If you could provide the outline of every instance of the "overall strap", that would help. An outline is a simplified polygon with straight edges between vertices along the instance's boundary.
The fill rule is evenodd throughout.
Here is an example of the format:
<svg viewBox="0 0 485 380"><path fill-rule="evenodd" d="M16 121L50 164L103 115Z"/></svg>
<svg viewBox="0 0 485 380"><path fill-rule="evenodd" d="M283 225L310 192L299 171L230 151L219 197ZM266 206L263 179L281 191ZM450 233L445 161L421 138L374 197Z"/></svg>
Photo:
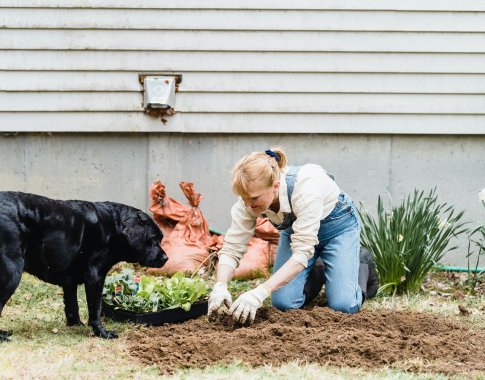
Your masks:
<svg viewBox="0 0 485 380"><path fill-rule="evenodd" d="M286 175L287 193L290 209L292 210L291 198L293 193L298 173L301 167L299 166L289 166L289 169Z"/></svg>
<svg viewBox="0 0 485 380"><path fill-rule="evenodd" d="M291 226L296 219L296 217L292 209L291 199L292 195L295 185L297 176L299 171L301 167L299 166L289 166L286 176L287 191L288 199L291 211L291 213L286 216L283 222L278 226L274 226L279 230L284 230Z"/></svg>

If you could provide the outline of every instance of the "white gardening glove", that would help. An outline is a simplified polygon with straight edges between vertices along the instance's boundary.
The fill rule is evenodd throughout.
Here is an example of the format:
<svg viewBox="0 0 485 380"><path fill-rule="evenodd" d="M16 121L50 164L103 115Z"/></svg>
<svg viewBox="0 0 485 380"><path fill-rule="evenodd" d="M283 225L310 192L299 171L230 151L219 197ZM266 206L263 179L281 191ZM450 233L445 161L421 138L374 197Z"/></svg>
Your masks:
<svg viewBox="0 0 485 380"><path fill-rule="evenodd" d="M232 298L227 288L227 284L223 282L216 282L210 295L208 302L208 316L209 316L216 311L221 307L223 303L229 308L232 304Z"/></svg>
<svg viewBox="0 0 485 380"><path fill-rule="evenodd" d="M267 288L263 285L259 285L258 287L250 291L243 293L233 304L229 310L229 314L232 315L234 320L244 324L249 315L249 323L252 323L254 321L257 309L258 309L262 306L265 299L271 295Z"/></svg>

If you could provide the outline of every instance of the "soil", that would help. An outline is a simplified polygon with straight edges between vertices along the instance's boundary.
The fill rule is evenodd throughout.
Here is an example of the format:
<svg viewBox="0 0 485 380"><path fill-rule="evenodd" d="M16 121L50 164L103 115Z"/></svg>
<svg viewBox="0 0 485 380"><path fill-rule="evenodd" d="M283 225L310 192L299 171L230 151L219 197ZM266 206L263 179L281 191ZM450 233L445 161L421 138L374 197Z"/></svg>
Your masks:
<svg viewBox="0 0 485 380"><path fill-rule="evenodd" d="M211 322L205 317L178 324L170 324L153 328L144 328L130 332L128 339L131 354L146 364L158 366L163 374L171 373L178 368L201 368L218 363L242 362L253 367L268 364L275 366L294 361L324 364L339 367L357 367L371 370L386 367L391 367L416 372L442 373L446 375L457 375L485 373L485 331L471 329L459 321L427 313L388 310L376 311L364 309L357 314L351 315L336 312L326 307L315 306L311 309L294 310L283 313L273 308L263 308L258 311L256 321L250 326L234 325L224 313Z"/></svg>

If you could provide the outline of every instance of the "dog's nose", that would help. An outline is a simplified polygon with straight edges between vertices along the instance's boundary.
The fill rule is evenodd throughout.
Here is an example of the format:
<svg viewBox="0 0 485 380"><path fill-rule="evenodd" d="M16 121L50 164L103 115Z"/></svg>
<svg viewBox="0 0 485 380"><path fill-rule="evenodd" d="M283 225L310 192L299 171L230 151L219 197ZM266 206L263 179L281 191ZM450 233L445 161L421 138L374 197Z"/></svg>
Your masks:
<svg viewBox="0 0 485 380"><path fill-rule="evenodd" d="M160 267L164 265L167 262L168 258L168 257L163 249L160 249L160 256L159 254L161 264Z"/></svg>
<svg viewBox="0 0 485 380"><path fill-rule="evenodd" d="M156 268L160 268L164 266L168 259L167 255L163 253L161 254L159 254L154 258L141 263L143 265L149 267Z"/></svg>

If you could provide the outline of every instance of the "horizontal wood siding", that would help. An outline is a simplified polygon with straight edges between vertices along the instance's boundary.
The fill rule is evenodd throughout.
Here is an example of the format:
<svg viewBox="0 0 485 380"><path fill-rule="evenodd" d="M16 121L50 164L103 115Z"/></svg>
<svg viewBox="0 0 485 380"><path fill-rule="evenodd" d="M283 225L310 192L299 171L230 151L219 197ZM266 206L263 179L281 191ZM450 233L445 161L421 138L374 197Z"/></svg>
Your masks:
<svg viewBox="0 0 485 380"><path fill-rule="evenodd" d="M3 131L8 132L48 131L53 132L73 131L86 132L176 132L197 133L201 131L209 133L285 133L306 133L311 130L315 133L329 133L378 134L394 134L397 130L401 134L454 134L483 134L483 115L442 115L420 114L399 115L389 114L306 114L236 113L223 114L213 113L206 114L188 113L181 117L175 117L166 124L162 124L158 118L148 118L140 112L64 112L60 113L50 112L2 112Z"/></svg>
<svg viewBox="0 0 485 380"><path fill-rule="evenodd" d="M205 31L113 30L62 30L38 30L34 33L26 29L16 29L14 30L2 30L0 34L0 50L64 50L67 46L69 50L80 51L184 51L193 52L197 51L234 52L298 52L302 53L313 52L365 52L388 53L485 53L485 33L457 33L401 32L392 33L384 32L329 32L315 31L309 32L295 31Z"/></svg>
<svg viewBox="0 0 485 380"><path fill-rule="evenodd" d="M285 1L165 0L135 2L128 0L1 0L0 5L0 131L200 132L229 133L388 133L411 134L485 134L485 3L473 1L388 1L359 0L340 2L325 0ZM183 79L176 97L176 115L167 118L166 124L143 113L143 96L138 74L150 73L181 74Z"/></svg>
<svg viewBox="0 0 485 380"><path fill-rule="evenodd" d="M135 9L188 9L192 10L207 9L242 9L261 10L265 9L274 10L361 10L383 10L402 11L407 10L430 11L485 11L485 4L475 0L432 0L423 2L422 0L394 1L370 0L348 0L344 1L326 0L302 0L298 1L290 0L229 0L152 0L148 1L118 0L2 0L2 4L7 7L26 8L34 7L53 8L84 8Z"/></svg>
<svg viewBox="0 0 485 380"><path fill-rule="evenodd" d="M289 75L285 73L237 72L192 72L184 77L182 93L199 92L208 92L212 93L223 92L237 93L241 92L272 93L286 92L291 93L413 93L424 94L485 94L485 74L425 74L407 73L402 74L392 73L293 73ZM2 71L0 75L0 90L12 92L54 92L58 91L67 92L73 91L96 92L140 92L142 88L140 83L135 79L137 72L76 71L70 72L68 81L64 80L67 72L59 71L42 72L40 76L38 71Z"/></svg>
<svg viewBox="0 0 485 380"><path fill-rule="evenodd" d="M449 12L399 11L398 15L393 10L380 10L376 11L355 9L350 11L338 10L279 10L222 9L203 9L179 10L175 9L109 8L97 8L95 12L90 8L3 8L0 17L0 26L9 28L76 29L149 30L183 30L274 31L348 31L369 32L382 31L403 32L407 31L424 32L485 32L485 9L475 12ZM199 2L200 7L206 2ZM342 7L348 2L341 2ZM225 1L228 5L233 1ZM368 1L361 1L364 5Z"/></svg>
<svg viewBox="0 0 485 380"><path fill-rule="evenodd" d="M193 92L177 94L177 101L184 105L183 113L272 113L299 114L303 113L384 114L485 114L485 95L445 95L401 94L332 94L314 93L310 94L274 93L210 93ZM115 112L119 110L127 112L142 111L142 98L139 93L111 92L27 92L17 92L13 93L0 93L0 111L11 111L26 112L37 111L56 112L73 111L77 112L104 111Z"/></svg>

